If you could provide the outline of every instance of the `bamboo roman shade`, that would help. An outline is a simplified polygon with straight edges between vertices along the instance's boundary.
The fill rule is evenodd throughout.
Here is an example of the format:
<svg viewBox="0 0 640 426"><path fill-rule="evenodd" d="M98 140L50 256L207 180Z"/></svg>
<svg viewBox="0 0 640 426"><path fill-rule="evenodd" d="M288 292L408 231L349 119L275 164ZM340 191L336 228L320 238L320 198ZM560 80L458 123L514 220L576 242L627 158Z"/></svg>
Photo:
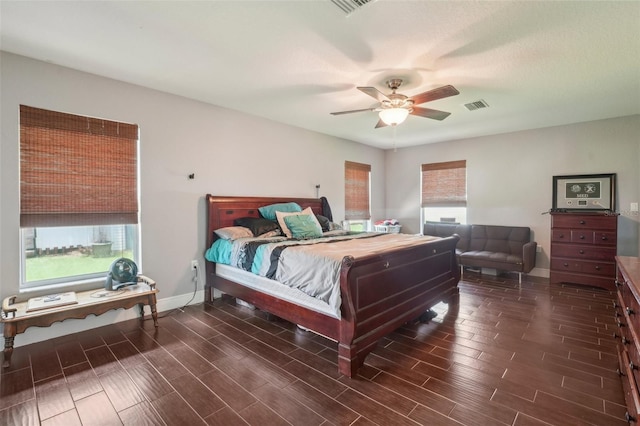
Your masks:
<svg viewBox="0 0 640 426"><path fill-rule="evenodd" d="M346 161L345 164L345 219L350 220L366 220L370 219L370 209L369 190L371 166L370 165Z"/></svg>
<svg viewBox="0 0 640 426"><path fill-rule="evenodd" d="M422 207L461 207L466 206L466 160L425 164L422 165Z"/></svg>
<svg viewBox="0 0 640 426"><path fill-rule="evenodd" d="M20 105L20 195L21 227L79 226L113 224L135 224L138 220L137 172L137 151L138 125L116 122L35 108Z"/></svg>

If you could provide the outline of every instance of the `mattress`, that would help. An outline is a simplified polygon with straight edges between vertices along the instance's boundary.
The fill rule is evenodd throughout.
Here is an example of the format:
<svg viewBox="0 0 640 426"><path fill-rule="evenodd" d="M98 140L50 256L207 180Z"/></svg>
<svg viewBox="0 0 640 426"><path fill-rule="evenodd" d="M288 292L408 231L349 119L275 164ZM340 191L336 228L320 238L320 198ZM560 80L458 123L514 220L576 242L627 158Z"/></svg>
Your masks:
<svg viewBox="0 0 640 426"><path fill-rule="evenodd" d="M330 305L321 300L308 295L299 290L289 287L271 279L257 275L247 271L231 266L218 263L216 265L216 276L227 279L255 290L269 295L323 314L335 318L340 319Z"/></svg>

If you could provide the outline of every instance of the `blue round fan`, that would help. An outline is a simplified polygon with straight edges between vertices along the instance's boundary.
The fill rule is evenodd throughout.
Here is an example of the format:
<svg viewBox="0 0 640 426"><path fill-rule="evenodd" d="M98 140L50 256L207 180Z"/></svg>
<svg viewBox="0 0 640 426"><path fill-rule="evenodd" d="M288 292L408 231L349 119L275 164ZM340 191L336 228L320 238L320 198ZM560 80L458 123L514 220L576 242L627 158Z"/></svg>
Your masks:
<svg viewBox="0 0 640 426"><path fill-rule="evenodd" d="M138 269L136 264L133 260L125 258L118 258L111 264L105 284L105 289L112 291L128 285L132 285L137 283L137 279Z"/></svg>

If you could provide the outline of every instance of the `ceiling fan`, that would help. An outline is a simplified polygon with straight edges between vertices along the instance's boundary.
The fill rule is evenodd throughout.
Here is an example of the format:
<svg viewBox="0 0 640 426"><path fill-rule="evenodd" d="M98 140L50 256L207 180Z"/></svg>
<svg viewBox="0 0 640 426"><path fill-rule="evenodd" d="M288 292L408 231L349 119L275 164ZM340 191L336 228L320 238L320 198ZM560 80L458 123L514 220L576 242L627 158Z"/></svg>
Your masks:
<svg viewBox="0 0 640 426"><path fill-rule="evenodd" d="M459 91L451 85L447 85L418 94L412 97L408 97L396 92L402 83L402 79L390 79L385 83L393 92L387 96L374 87L357 87L357 89L379 101L380 105L374 108L370 108L329 113L333 115L338 115L368 111L374 111L379 112L379 120L375 127L395 126L402 123L406 119L409 114L438 120L443 120L452 113L432 109L415 106L424 103L460 94Z"/></svg>

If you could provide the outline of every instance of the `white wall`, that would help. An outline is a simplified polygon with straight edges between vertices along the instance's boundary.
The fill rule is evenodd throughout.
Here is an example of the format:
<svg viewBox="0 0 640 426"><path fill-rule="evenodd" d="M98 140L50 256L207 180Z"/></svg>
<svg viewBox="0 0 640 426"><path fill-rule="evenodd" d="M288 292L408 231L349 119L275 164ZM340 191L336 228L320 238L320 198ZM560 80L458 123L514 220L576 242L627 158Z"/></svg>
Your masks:
<svg viewBox="0 0 640 426"><path fill-rule="evenodd" d="M525 226L531 227L534 239L542 246L543 253L538 253L534 275L548 276L550 240L550 216L541 214L552 208L552 179L554 175L617 173L617 199L616 208L619 213L618 255L637 256L640 250L639 237L639 212L630 212L630 203L640 201L640 115L626 117L441 143L390 151L386 155L386 186L387 216L398 218L403 225L403 232L421 233L419 213L420 197L420 166L424 163L458 160L467 160L468 223Z"/></svg>
<svg viewBox="0 0 640 426"><path fill-rule="evenodd" d="M344 219L344 160L368 163L372 166L372 214L379 218L384 216L384 151L356 143L292 127L188 99L2 52L0 58L0 85L2 92L0 107L0 161L0 267L2 271L0 298L19 293L19 104L139 124L141 133L141 192L142 272L158 281L160 310L189 301L194 289L190 267L191 259L199 259L202 267L205 241L205 194L316 197L315 184L321 184L320 195L327 196L336 222ZM69 320L48 329L33 328L16 338L16 345L39 339L38 335L49 337L112 322L137 312L121 310L83 321ZM195 172L194 181L186 177Z"/></svg>

